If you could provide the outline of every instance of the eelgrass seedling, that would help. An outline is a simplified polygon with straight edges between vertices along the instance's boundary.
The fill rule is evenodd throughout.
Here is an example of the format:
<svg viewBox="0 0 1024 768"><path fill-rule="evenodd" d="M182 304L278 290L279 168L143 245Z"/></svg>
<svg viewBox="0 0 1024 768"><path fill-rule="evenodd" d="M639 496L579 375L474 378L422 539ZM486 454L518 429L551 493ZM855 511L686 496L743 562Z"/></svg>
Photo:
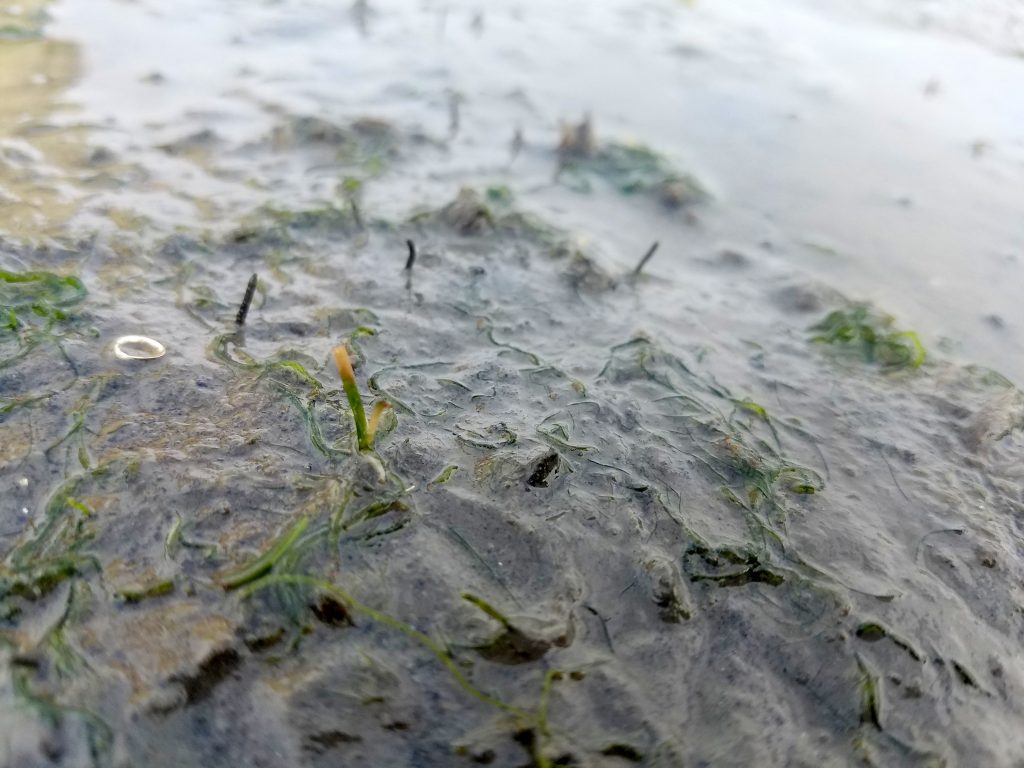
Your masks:
<svg viewBox="0 0 1024 768"><path fill-rule="evenodd" d="M413 240L407 238L406 242L409 253L404 269L406 271L411 271L416 258L416 249Z"/></svg>
<svg viewBox="0 0 1024 768"><path fill-rule="evenodd" d="M369 422L367 421L361 397L356 383L355 376L348 351L344 345L340 345L334 349L335 360L347 399L349 403L356 431L358 447L360 451L367 451L372 450L375 434L382 414L391 405L385 401L378 401L374 406Z"/></svg>

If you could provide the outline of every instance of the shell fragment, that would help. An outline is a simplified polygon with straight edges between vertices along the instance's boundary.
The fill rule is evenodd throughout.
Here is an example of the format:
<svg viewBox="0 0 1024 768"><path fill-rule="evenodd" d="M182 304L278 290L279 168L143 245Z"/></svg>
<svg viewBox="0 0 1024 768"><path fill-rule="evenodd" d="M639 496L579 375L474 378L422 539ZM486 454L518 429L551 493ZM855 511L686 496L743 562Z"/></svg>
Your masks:
<svg viewBox="0 0 1024 768"><path fill-rule="evenodd" d="M167 352L164 345L151 338L139 335L127 335L119 338L115 341L113 349L116 357L123 360L146 360L160 358Z"/></svg>

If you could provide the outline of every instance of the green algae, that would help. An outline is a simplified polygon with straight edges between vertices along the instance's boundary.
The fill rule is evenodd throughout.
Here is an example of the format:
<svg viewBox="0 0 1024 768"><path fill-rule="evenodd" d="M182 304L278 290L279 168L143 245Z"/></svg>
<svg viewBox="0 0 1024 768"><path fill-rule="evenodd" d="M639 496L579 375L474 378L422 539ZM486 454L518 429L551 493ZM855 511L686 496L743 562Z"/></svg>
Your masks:
<svg viewBox="0 0 1024 768"><path fill-rule="evenodd" d="M60 342L61 336L77 319L75 309L86 299L87 291L81 280L74 276L63 276L41 271L16 272L0 270L0 370L11 366L40 346L49 343L54 344L63 352Z"/></svg>
<svg viewBox="0 0 1024 768"><path fill-rule="evenodd" d="M459 468L459 466L454 464L446 466L437 476L427 484L431 486L438 485L442 485L448 482Z"/></svg>
<svg viewBox="0 0 1024 768"><path fill-rule="evenodd" d="M141 602L145 600L166 596L172 594L175 589L175 581L172 579L165 579L135 587L123 589L115 593L116 597L129 604Z"/></svg>
<svg viewBox="0 0 1024 768"><path fill-rule="evenodd" d="M667 433L674 448L679 437L685 437L692 448L680 448L680 452L694 460L714 478L722 482L721 493L729 500L747 512L755 532L760 537L766 534L778 540L790 504L784 492L804 495L819 492L824 489L824 481L817 472L789 459L779 450L780 438L767 408L751 400L734 398L719 382L697 372L696 368L645 338L639 337L612 348L610 358L599 375L612 381L649 380L670 393L652 399L652 403L672 427ZM758 433L758 426L768 431L763 435Z"/></svg>
<svg viewBox="0 0 1024 768"><path fill-rule="evenodd" d="M640 195L648 197L670 209L678 209L708 201L711 196L694 176L680 171L665 156L642 144L611 142L600 145L585 146L577 141L560 149L560 177L573 191L590 192L592 179L598 179L623 195Z"/></svg>
<svg viewBox="0 0 1024 768"><path fill-rule="evenodd" d="M73 477L64 483L52 494L45 507L42 526L30 537L25 538L9 551L0 567L0 602L12 596L34 601L48 594L61 584L100 567L97 557L83 550L94 539L94 531L89 521L93 515L92 511L73 496L79 486L90 478L105 475L107 468L103 467L91 472ZM68 515L69 509L78 515Z"/></svg>
<svg viewBox="0 0 1024 768"><path fill-rule="evenodd" d="M810 329L814 334L811 338L812 343L827 345L847 354L861 356L866 363L875 364L887 369L919 368L924 362L926 357L925 348L914 331L896 331L893 317L879 313L866 303L853 303L847 307L833 311Z"/></svg>
<svg viewBox="0 0 1024 768"><path fill-rule="evenodd" d="M68 310L81 303L87 295L86 288L80 279L74 276L61 276L47 272L15 272L0 270L0 314L6 318L3 329L9 331L16 331L24 327L31 327L40 320L48 324L65 321L70 318Z"/></svg>

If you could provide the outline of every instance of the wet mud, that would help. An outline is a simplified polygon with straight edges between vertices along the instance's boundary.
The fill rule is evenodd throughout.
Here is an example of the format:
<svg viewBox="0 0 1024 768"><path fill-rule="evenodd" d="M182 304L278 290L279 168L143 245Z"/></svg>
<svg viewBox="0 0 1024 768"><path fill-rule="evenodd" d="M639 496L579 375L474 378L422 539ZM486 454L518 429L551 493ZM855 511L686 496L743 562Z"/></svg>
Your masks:
<svg viewBox="0 0 1024 768"><path fill-rule="evenodd" d="M671 155L602 132L600 121L565 116L562 127L508 156L543 170L545 189L528 192L533 172L482 173L488 180L437 188L429 172L408 188L403 169L434 168L472 123L453 98L439 102L440 129L357 112L342 120L282 107L252 130L181 129L177 139L93 159L143 202L113 209L89 195L28 231L0 222L0 478L5 500L0 535L0 750L9 766L337 765L654 766L1017 764L1024 753L1024 555L1022 551L1024 395L1006 376L938 349L893 308L846 295L758 241L722 247L701 232L729 201ZM232 191L178 220L151 181L168 172L154 157L188 163ZM620 220L648 222L634 255L568 223L614 204ZM114 340L137 332L163 343L167 354L153 360L118 360ZM383 25L384 9L357 3L345 25ZM549 193L576 212L539 211ZM401 202L381 202L378 191L403 188ZM12 42L43 43L45 26Z"/></svg>

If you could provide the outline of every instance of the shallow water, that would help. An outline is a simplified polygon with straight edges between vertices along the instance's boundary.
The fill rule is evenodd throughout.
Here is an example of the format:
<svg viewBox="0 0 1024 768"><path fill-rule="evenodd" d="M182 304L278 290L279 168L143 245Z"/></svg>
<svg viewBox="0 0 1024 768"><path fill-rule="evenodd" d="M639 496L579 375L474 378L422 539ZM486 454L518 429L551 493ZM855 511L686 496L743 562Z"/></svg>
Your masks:
<svg viewBox="0 0 1024 768"><path fill-rule="evenodd" d="M488 3L177 3L69 1L21 7L0 47L0 269L76 275L85 283L30 283L41 298L21 304L8 283L0 386L6 681L0 692L5 753L11 765L437 765L848 765L1020 764L1024 683L1021 518L1024 352L1019 295L1024 241L1015 207L1024 178L1024 106L1007 97L1024 87L1015 5L836 3ZM373 452L358 452L330 349L349 339L363 396L392 403ZM878 345L823 345L810 328L833 310L852 311L847 298L870 301ZM168 346L165 358L143 363L113 358L115 337L146 333ZM577 133L559 153L560 123L592 115L593 147ZM245 329L233 322L249 274L260 279ZM661 245L638 277L629 273L654 240ZM905 329L916 329L928 356L921 362ZM416 263L405 272L406 239L416 242Z"/></svg>

